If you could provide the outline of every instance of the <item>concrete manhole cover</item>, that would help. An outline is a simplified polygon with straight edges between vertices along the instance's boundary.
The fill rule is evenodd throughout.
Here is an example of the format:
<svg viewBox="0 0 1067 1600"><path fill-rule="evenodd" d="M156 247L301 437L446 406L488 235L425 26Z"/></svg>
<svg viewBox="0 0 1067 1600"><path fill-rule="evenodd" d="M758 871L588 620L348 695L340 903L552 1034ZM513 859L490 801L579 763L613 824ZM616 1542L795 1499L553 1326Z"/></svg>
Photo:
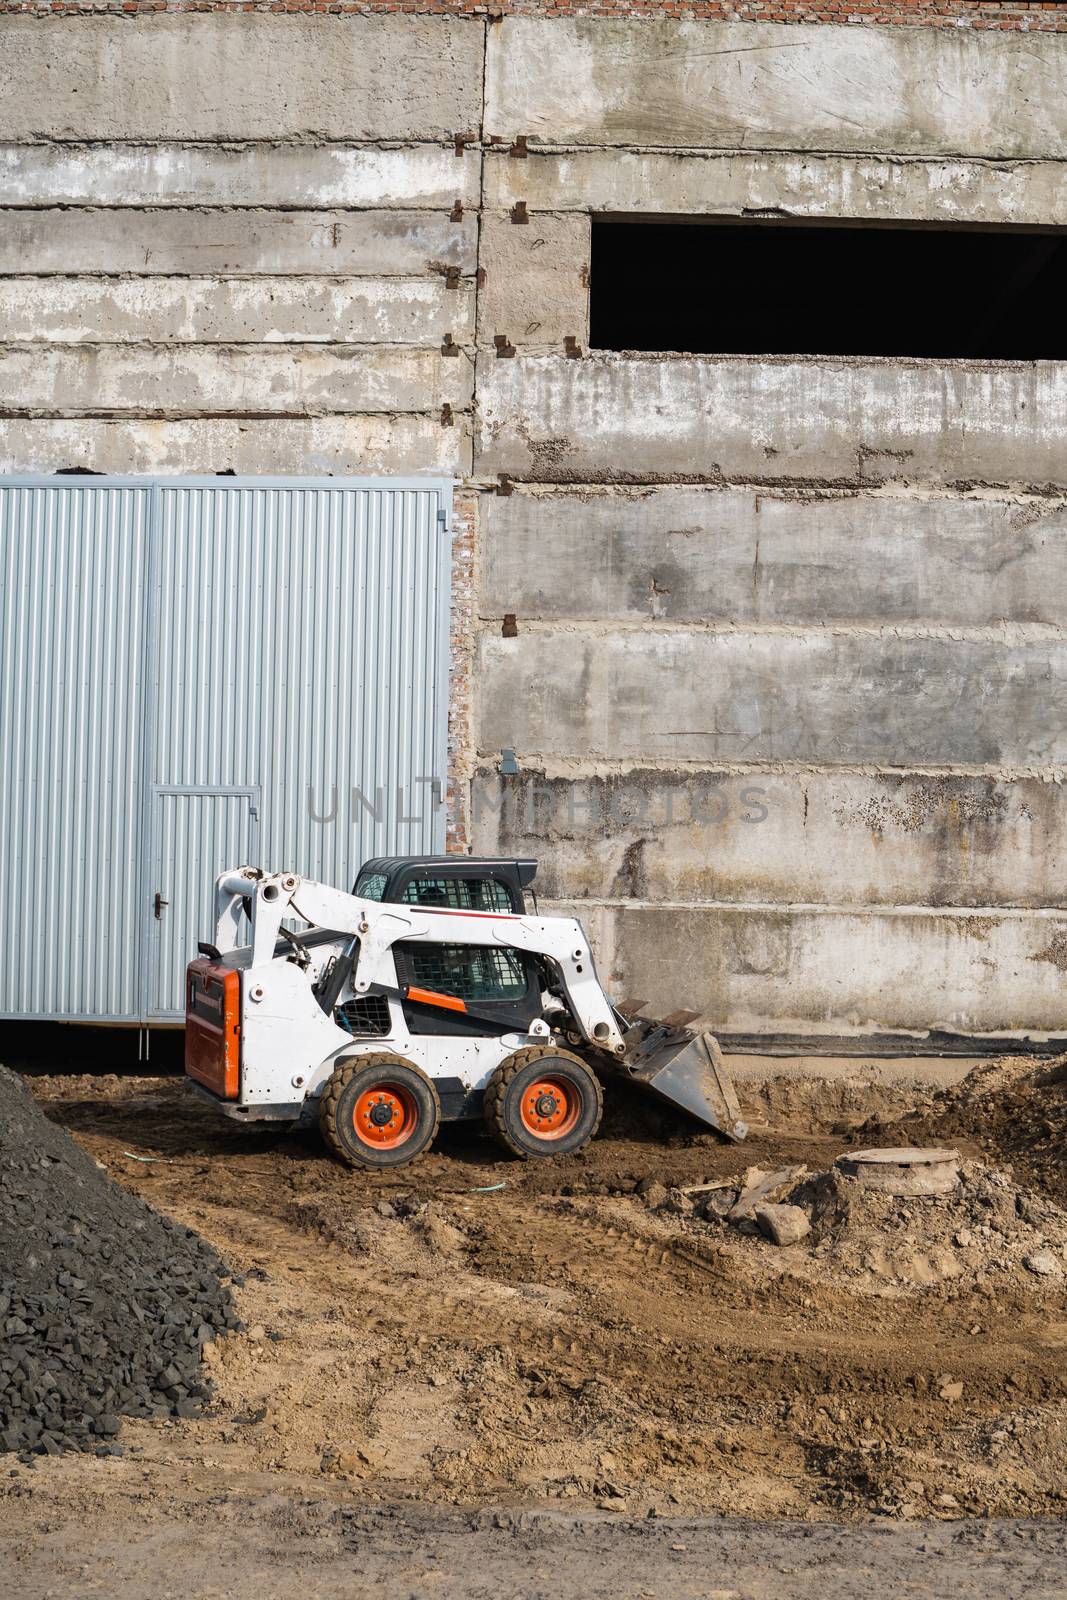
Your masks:
<svg viewBox="0 0 1067 1600"><path fill-rule="evenodd" d="M848 1152L837 1158L836 1165L842 1173L866 1186L901 1195L931 1195L951 1192L959 1182L959 1154L954 1150L907 1147L892 1147Z"/></svg>

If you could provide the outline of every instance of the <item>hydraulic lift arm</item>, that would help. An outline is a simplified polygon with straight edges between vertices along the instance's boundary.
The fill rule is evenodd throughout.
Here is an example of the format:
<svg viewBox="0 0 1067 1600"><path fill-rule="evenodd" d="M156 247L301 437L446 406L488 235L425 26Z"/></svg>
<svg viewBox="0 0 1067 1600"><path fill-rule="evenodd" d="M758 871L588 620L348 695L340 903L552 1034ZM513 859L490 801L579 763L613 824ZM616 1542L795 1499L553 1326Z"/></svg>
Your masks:
<svg viewBox="0 0 1067 1600"><path fill-rule="evenodd" d="M473 912L390 904L367 900L293 874L262 875L254 867L223 874L216 884L216 947L223 953L251 943L254 966L272 959L284 920L298 919L340 935L356 935L360 943L350 978L356 995L368 994L375 985L382 955L398 940L507 948L538 955L553 964L576 1025L587 1043L611 1056L623 1058L627 1047L617 1017L598 980L590 946L579 921L567 918L533 918L511 913ZM247 909L251 923L251 940L240 936L240 915Z"/></svg>

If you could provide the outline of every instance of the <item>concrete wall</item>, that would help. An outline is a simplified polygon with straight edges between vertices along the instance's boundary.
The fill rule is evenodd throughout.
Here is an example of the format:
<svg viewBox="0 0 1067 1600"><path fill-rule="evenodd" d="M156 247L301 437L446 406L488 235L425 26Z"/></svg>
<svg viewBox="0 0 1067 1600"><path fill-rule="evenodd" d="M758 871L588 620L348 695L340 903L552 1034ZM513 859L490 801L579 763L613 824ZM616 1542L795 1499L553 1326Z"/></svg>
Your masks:
<svg viewBox="0 0 1067 1600"><path fill-rule="evenodd" d="M589 353L585 303L569 269L588 258L588 237L574 230L598 212L1055 228L1067 221L1063 54L1056 42L952 33L588 20L508 20L489 33L486 127L500 138L485 159L483 238L538 237L524 272L520 245L509 254L508 309L493 322L516 349L502 360L479 329L475 463L505 485L482 505L479 745L471 808L478 847L539 854L545 893L587 917L610 981L655 1003L702 1006L733 1033L1062 1032L1061 974L1067 858L1061 787L1067 749L1057 730L1066 612L1064 368L1055 364L640 357ZM841 285L867 295L946 295L952 285ZM515 750L520 774L500 777L500 748ZM670 294L669 262L649 292ZM539 327L522 326L525 288ZM585 353L569 360L561 347L567 333ZM553 278L555 317L540 310Z"/></svg>
<svg viewBox="0 0 1067 1600"><path fill-rule="evenodd" d="M996 493L972 495L895 485L877 489L712 488L703 486L517 488L510 496L486 498L483 514L482 597L487 620L517 609L531 622L602 621L606 624L775 624L809 632L830 623L954 630L1006 623L1041 623L1058 630L1067 611L1067 496Z"/></svg>
<svg viewBox="0 0 1067 1600"><path fill-rule="evenodd" d="M338 140L448 140L454 132L478 125L482 78L482 25L443 17L363 17L354 22L335 16L208 15L164 16L135 21L99 16L50 19L45 27L35 18L4 17L6 91L0 113L0 139L209 140L311 138Z"/></svg>
<svg viewBox="0 0 1067 1600"><path fill-rule="evenodd" d="M83 466L96 471L470 472L480 156L455 135L478 135L481 117L485 24L468 18L211 15L0 17L7 88L0 111L0 461L4 471Z"/></svg>
<svg viewBox="0 0 1067 1600"><path fill-rule="evenodd" d="M614 355L589 351L590 217L633 213L1056 228L1067 227L1067 48L1057 36L943 27L862 27L612 16L276 15L0 16L8 89L0 110L0 467L4 471L454 473L459 488L452 722L454 842L541 856L543 893L586 916L611 983L656 1004L706 1007L726 1032L866 1037L877 1032L1061 1033L1067 941L1067 830L1062 803L1067 553L1067 369L1062 364ZM869 297L951 295L951 284L841 285ZM500 777L501 749L515 751L519 775ZM669 267L648 293L671 293Z"/></svg>
<svg viewBox="0 0 1067 1600"><path fill-rule="evenodd" d="M901 483L1063 486L1067 479L1062 420L1067 393L1067 366L1058 363L902 362L889 360L689 358L592 356L578 364L535 355L519 359L483 362L479 381L478 462L486 470L544 482L700 480L841 485Z"/></svg>
<svg viewBox="0 0 1067 1600"><path fill-rule="evenodd" d="M562 19L548 27L533 19L511 18L490 34L486 78L486 125L503 138L523 133L541 143L613 146L857 151L1062 159L1067 152L1067 107L1062 98L1064 62L1060 41L1001 34L985 39L963 31L875 30L742 24L721 31L695 21Z"/></svg>

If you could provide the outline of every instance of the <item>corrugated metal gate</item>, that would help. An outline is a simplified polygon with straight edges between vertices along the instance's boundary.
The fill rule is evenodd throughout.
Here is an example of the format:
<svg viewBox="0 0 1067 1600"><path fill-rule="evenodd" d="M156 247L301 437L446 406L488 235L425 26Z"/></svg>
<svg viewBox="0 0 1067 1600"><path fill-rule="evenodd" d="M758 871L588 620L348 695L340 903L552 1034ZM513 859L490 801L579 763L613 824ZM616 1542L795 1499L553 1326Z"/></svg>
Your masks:
<svg viewBox="0 0 1067 1600"><path fill-rule="evenodd" d="M451 484L443 481L0 479L0 866L11 889L0 978L0 1015L139 1022L181 1015L183 965L210 924L211 879L221 866L249 858L346 886L367 855L443 849L446 760Z"/></svg>

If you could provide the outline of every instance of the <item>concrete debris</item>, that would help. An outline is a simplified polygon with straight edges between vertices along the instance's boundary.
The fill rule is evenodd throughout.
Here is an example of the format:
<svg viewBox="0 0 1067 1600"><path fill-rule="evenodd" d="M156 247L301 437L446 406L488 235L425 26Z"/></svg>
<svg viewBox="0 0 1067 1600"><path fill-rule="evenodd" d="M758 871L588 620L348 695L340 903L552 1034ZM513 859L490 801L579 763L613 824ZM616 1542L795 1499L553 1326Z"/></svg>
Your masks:
<svg viewBox="0 0 1067 1600"><path fill-rule="evenodd" d="M1024 1259L1023 1265L1031 1272L1040 1276L1062 1276L1064 1268L1061 1262L1049 1249L1028 1254Z"/></svg>
<svg viewBox="0 0 1067 1600"><path fill-rule="evenodd" d="M807 1213L799 1206L783 1204L764 1203L755 1207L754 1218L764 1236L777 1246L785 1246L798 1242L810 1232L811 1226Z"/></svg>
<svg viewBox="0 0 1067 1600"><path fill-rule="evenodd" d="M736 1202L737 1198L737 1191L733 1188L710 1191L696 1209L698 1214L706 1218L714 1218L725 1219Z"/></svg>
<svg viewBox="0 0 1067 1600"><path fill-rule="evenodd" d="M794 1166L768 1172L756 1167L749 1168L744 1175L739 1198L727 1214L731 1222L752 1219L757 1206L766 1201L774 1201L796 1185L807 1174L804 1166Z"/></svg>

